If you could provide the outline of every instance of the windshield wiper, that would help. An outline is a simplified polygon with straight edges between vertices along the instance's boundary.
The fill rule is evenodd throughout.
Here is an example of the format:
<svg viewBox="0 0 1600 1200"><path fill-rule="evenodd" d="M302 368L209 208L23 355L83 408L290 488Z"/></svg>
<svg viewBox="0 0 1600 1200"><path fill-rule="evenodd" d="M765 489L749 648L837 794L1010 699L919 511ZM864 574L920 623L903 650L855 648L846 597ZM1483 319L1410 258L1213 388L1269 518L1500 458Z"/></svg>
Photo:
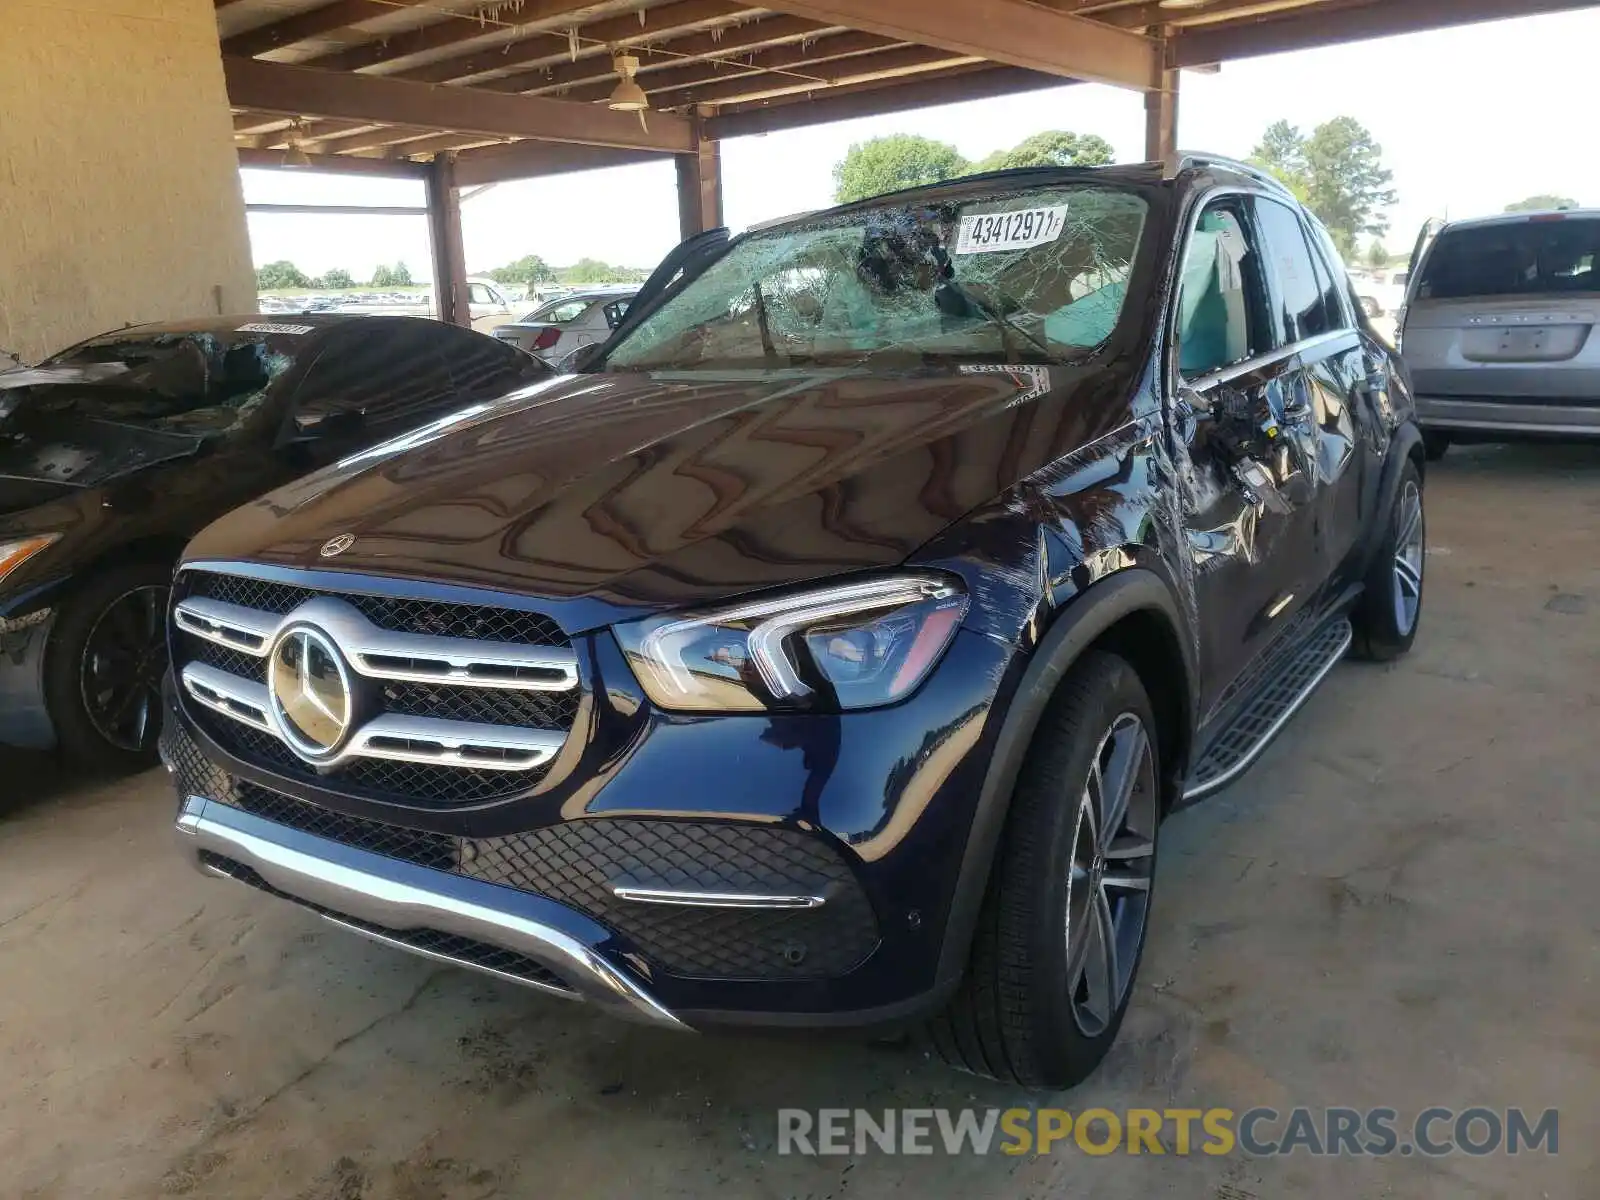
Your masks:
<svg viewBox="0 0 1600 1200"><path fill-rule="evenodd" d="M964 302L982 313L995 324L1000 333L1003 351L1009 360L1015 360L1014 348L1008 334L1019 335L1041 354L1046 362L1053 361L1053 353L1045 342L1006 315L1000 308L974 293L952 277L942 281L941 286L952 292Z"/></svg>

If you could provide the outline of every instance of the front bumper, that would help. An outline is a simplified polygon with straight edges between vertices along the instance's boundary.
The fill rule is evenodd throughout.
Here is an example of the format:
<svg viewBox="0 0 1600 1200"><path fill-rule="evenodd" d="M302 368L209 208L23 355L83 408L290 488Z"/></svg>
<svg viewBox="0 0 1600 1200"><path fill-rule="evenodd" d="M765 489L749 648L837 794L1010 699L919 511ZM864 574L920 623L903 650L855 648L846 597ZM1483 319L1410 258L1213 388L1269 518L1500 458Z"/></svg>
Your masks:
<svg viewBox="0 0 1600 1200"><path fill-rule="evenodd" d="M294 830L201 797L190 796L181 805L176 828L183 851L203 873L235 879L312 909L328 920L377 941L565 997L586 1000L618 1016L663 1027L686 1028L632 972L609 961L603 948L612 936L602 926L550 900L487 883L452 876Z"/></svg>
<svg viewBox="0 0 1600 1200"><path fill-rule="evenodd" d="M56 732L46 705L43 678L45 654L54 622L54 612L41 608L21 619L0 620L0 743L31 749L53 749L57 742Z"/></svg>
<svg viewBox="0 0 1600 1200"><path fill-rule="evenodd" d="M1591 403L1541 403L1538 399L1520 400L1515 399L1420 396L1415 400L1417 421L1424 429L1469 434L1544 437L1600 437L1600 398Z"/></svg>

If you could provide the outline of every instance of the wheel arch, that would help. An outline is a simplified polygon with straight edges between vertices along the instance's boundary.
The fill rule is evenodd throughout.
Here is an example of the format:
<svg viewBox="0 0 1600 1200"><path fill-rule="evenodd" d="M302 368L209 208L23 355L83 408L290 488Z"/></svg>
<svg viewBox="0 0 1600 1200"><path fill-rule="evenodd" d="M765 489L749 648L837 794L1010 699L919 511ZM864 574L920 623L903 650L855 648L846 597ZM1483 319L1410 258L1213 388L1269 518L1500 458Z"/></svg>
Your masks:
<svg viewBox="0 0 1600 1200"><path fill-rule="evenodd" d="M1415 422L1407 421L1397 427L1391 439L1382 470L1372 517L1362 535L1363 541L1358 571L1353 574L1356 579L1364 578L1383 542L1384 534L1399 492L1401 476L1406 465L1414 465L1420 477L1426 480L1426 460L1423 436Z"/></svg>
<svg viewBox="0 0 1600 1200"><path fill-rule="evenodd" d="M1044 712L1062 679L1085 653L1100 648L1123 656L1140 676L1156 711L1165 772L1163 804L1169 809L1179 792L1194 731L1198 680L1196 664L1177 599L1165 579L1150 569L1130 567L1098 582L1068 603L1052 621L1017 685L1004 717L979 795L945 929L936 977L941 985L954 981L963 971L1020 769Z"/></svg>

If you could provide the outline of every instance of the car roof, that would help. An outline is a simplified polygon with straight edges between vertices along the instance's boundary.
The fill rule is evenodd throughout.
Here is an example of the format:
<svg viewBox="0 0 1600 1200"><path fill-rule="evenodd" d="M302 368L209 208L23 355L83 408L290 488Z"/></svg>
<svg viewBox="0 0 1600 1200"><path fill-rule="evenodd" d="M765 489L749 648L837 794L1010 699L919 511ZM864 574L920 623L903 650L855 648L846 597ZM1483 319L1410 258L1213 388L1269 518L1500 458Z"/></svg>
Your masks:
<svg viewBox="0 0 1600 1200"><path fill-rule="evenodd" d="M1469 218L1446 222L1439 231L1521 224L1535 220L1548 221L1554 218L1566 219L1571 218L1594 219L1600 218L1600 208L1572 208L1568 209L1554 209L1498 214L1483 217Z"/></svg>

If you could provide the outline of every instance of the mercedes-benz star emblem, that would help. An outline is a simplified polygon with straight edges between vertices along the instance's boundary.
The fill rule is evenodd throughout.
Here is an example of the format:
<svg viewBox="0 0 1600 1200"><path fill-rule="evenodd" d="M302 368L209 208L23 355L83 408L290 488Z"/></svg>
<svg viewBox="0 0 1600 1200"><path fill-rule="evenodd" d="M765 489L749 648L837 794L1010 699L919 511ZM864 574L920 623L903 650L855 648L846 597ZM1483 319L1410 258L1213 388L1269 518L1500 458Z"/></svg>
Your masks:
<svg viewBox="0 0 1600 1200"><path fill-rule="evenodd" d="M327 540L321 547L319 552L322 557L334 557L348 550L355 540L355 535L344 533L335 536Z"/></svg>
<svg viewBox="0 0 1600 1200"><path fill-rule="evenodd" d="M350 728L354 698L343 660L332 641L312 626L291 626L279 636L270 653L268 687L269 699L284 739L296 753L310 762L324 761L339 749Z"/></svg>

